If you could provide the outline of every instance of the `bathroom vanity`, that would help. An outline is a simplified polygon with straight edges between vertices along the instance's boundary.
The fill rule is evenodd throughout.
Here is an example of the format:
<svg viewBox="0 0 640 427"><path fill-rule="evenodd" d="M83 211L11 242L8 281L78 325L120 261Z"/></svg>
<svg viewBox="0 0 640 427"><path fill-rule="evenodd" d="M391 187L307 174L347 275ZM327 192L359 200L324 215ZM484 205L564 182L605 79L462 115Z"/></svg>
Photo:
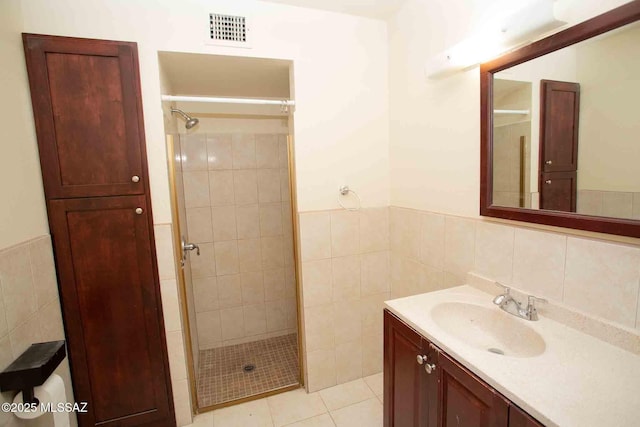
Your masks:
<svg viewBox="0 0 640 427"><path fill-rule="evenodd" d="M517 427L554 426L632 426L640 423L640 356L549 319L542 314L539 321L527 321L506 313L491 302L494 296L468 285L454 288L387 301L384 315L384 427L506 426Z"/></svg>
<svg viewBox="0 0 640 427"><path fill-rule="evenodd" d="M385 310L384 322L385 356L385 397L385 426L490 426L503 426L534 427L542 425L467 369L441 349L400 320L389 311Z"/></svg>

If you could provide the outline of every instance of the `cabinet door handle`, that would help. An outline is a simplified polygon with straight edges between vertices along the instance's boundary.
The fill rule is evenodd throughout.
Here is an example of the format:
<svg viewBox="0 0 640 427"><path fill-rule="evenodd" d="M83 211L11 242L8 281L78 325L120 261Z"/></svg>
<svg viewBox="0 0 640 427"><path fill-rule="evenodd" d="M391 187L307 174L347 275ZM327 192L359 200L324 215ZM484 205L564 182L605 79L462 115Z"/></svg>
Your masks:
<svg viewBox="0 0 640 427"><path fill-rule="evenodd" d="M141 215L143 213L143 209L139 207L135 209L135 213L139 215Z"/></svg>
<svg viewBox="0 0 640 427"><path fill-rule="evenodd" d="M436 367L436 365L434 364L426 363L425 366L425 371L428 373L426 374L430 374L435 371Z"/></svg>
<svg viewBox="0 0 640 427"><path fill-rule="evenodd" d="M545 163L548 165L552 165L553 164L552 160L547 160Z"/></svg>
<svg viewBox="0 0 640 427"><path fill-rule="evenodd" d="M133 181L131 182L138 183L140 180L139 176L135 175L133 176L132 176L131 180Z"/></svg>
<svg viewBox="0 0 640 427"><path fill-rule="evenodd" d="M417 363L421 365L427 362L428 357L425 355L418 355L417 358Z"/></svg>
<svg viewBox="0 0 640 427"><path fill-rule="evenodd" d="M547 184L551 184L552 182L552 180L546 180L545 183Z"/></svg>

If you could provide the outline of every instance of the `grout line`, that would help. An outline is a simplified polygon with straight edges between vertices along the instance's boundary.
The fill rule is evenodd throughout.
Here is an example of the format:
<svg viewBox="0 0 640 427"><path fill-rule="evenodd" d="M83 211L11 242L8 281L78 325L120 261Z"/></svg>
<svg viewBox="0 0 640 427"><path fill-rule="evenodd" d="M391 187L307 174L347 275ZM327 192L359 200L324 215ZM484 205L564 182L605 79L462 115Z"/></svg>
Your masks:
<svg viewBox="0 0 640 427"><path fill-rule="evenodd" d="M372 393L374 397L378 397L378 396L371 386L365 381L364 380L364 376L362 379L365 383L369 389Z"/></svg>
<svg viewBox="0 0 640 427"><path fill-rule="evenodd" d="M443 277L443 284L445 280L445 275L447 272L447 253L449 244L450 244L448 236L449 225L449 218L446 214L444 217L443 232L443 261L442 265Z"/></svg>
<svg viewBox="0 0 640 427"><path fill-rule="evenodd" d="M565 303L565 289L567 268L568 248L568 243L569 237L565 235L565 247L564 256L563 271L562 288L562 292L561 301Z"/></svg>
<svg viewBox="0 0 640 427"><path fill-rule="evenodd" d="M322 390L320 390L316 392L320 398L326 410L326 412L329 412L328 406L324 398L320 392L326 390L328 390L334 387L338 387L336 386L331 386L333 387L326 388Z"/></svg>
<svg viewBox="0 0 640 427"><path fill-rule="evenodd" d="M337 427L337 423L335 419L333 413L332 415L332 411L328 410L328 409L325 404L325 408L327 409L327 412L326 412L329 416L331 420L335 427L336 425Z"/></svg>
<svg viewBox="0 0 640 427"><path fill-rule="evenodd" d="M6 303L4 295L3 287L3 279L0 274L0 307L2 308L2 312L1 316L4 318L6 327L7 329L5 335L0 335L0 340L6 337L9 342L10 347L10 338L9 336L11 331L9 327L7 316ZM0 257L4 256L4 253L0 252ZM13 351L10 349L11 353Z"/></svg>
<svg viewBox="0 0 640 427"><path fill-rule="evenodd" d="M515 263L515 257L516 253L515 248L516 250L516 235L517 229L513 228L513 232L512 251L511 274L511 278L510 278L509 282L512 286L514 283Z"/></svg>
<svg viewBox="0 0 640 427"><path fill-rule="evenodd" d="M271 422L271 425L273 426L277 425L275 423L275 420L271 410L271 406L269 403L269 397L270 396L260 399L265 401Z"/></svg>
<svg viewBox="0 0 640 427"><path fill-rule="evenodd" d="M471 219L473 228L472 252L473 254L473 267L472 267L475 271L476 267L476 257L477 237L477 228L478 222L475 220ZM463 273L466 279L466 273Z"/></svg>
<svg viewBox="0 0 640 427"><path fill-rule="evenodd" d="M635 322L633 326L637 329L640 329L640 279L638 279L637 295L636 300L636 311Z"/></svg>
<svg viewBox="0 0 640 427"><path fill-rule="evenodd" d="M32 294L35 301L36 311L39 311L39 307L40 303L38 300L35 288L35 267L34 263L33 254L32 244L30 243L27 247L29 262L31 279L32 289Z"/></svg>
<svg viewBox="0 0 640 427"><path fill-rule="evenodd" d="M419 216L420 223L418 228L419 228L418 234L419 244L419 248L418 252L419 262L423 264L426 258L425 253L425 242L426 238L425 234L426 218L426 213L420 213Z"/></svg>
<svg viewBox="0 0 640 427"><path fill-rule="evenodd" d="M314 418L319 417L323 415L330 415L329 411L327 409L327 411L321 414L317 414L310 417L298 420L291 423L289 423L281 427L289 427L295 424L301 423L301 422L313 419ZM274 425L275 427L275 422ZM335 427L335 422L334 425Z"/></svg>

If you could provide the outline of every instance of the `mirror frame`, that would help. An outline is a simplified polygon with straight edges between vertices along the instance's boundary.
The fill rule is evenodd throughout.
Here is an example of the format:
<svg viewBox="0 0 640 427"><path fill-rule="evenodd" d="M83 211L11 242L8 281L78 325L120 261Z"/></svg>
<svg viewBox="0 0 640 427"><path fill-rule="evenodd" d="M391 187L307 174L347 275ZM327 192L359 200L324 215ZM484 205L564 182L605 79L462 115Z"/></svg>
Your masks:
<svg viewBox="0 0 640 427"><path fill-rule="evenodd" d="M640 0L634 0L619 7L538 41L515 50L480 66L481 139L480 215L518 221L634 237L640 237L640 220L624 219L585 215L571 212L550 211L492 205L493 194L493 75L508 68L539 57L634 22L640 19Z"/></svg>

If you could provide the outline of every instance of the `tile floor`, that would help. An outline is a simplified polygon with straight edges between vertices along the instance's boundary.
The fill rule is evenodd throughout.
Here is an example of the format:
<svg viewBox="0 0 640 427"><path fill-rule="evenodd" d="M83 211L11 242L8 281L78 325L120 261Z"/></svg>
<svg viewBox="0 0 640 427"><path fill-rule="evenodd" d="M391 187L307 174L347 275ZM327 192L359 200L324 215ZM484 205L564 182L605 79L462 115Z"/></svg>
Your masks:
<svg viewBox="0 0 640 427"><path fill-rule="evenodd" d="M302 389L292 391L199 415L194 418L194 423L189 427L352 427L382 427L382 407L383 381L382 373L308 394Z"/></svg>
<svg viewBox="0 0 640 427"><path fill-rule="evenodd" d="M197 383L198 391L199 407L205 407L273 390L292 385L298 384L298 351L297 334L290 334L257 341L200 351L200 358ZM248 364L254 364L255 370L246 373L242 368Z"/></svg>

